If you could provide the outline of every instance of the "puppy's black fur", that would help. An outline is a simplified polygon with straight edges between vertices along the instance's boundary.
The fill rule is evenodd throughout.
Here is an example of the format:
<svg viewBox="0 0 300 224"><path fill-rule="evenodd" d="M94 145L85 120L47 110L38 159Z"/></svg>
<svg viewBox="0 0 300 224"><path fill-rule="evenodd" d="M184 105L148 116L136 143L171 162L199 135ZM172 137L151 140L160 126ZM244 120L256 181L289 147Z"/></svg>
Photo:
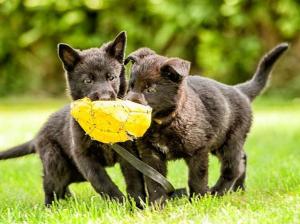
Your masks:
<svg viewBox="0 0 300 224"><path fill-rule="evenodd" d="M75 182L85 181L89 181L98 193L106 195L110 198L120 201L124 200L123 195L107 174L104 167L113 165L119 161L127 184L127 192L139 203L139 198L144 199L144 191L142 175L138 172L129 164L113 152L109 146L92 140L81 128L77 122L70 115L70 106L68 105L63 108L51 116L41 129L34 139L21 145L0 153L0 160L13 158L36 152L39 154L43 165L43 184L45 195L45 204L49 205L53 202L54 198L60 199L69 194L68 185ZM81 51L75 49L65 44L58 44L58 53L66 72L66 78L68 85L68 89L73 100L88 97L93 100L112 100L123 97L126 91L125 69L123 64L126 41L126 35L123 31L114 40L98 48L93 48ZM137 154L133 144L127 143L126 148L131 149L133 154ZM138 191L138 195L134 194Z"/></svg>
<svg viewBox="0 0 300 224"><path fill-rule="evenodd" d="M210 190L214 194L221 195L230 190L245 189L244 183L246 174L246 155L244 149L244 143L252 122L251 102L263 89L268 79L269 74L274 64L284 51L288 48L288 44L281 44L264 56L261 61L253 78L248 82L233 86L229 86L204 77L196 76L189 76L190 62L177 58L169 58L159 55L147 48L142 48L129 55L124 64L132 61L130 88L127 99L140 103L147 104L153 108L153 121L150 128L142 139L137 141L139 153L142 159L165 176L167 172L166 162L172 159L183 158L187 163L189 170L189 178L188 182L190 195L202 195L208 192L208 156L209 152L217 156L221 163L221 174L217 182ZM167 196L163 188L158 184L146 177L145 180L150 202L164 202Z"/></svg>

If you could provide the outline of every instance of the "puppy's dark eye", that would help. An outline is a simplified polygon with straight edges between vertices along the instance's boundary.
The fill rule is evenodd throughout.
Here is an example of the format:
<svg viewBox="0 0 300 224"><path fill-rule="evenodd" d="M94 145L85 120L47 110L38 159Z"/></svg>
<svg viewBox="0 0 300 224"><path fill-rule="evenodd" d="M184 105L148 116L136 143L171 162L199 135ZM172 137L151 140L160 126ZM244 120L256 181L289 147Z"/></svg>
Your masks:
<svg viewBox="0 0 300 224"><path fill-rule="evenodd" d="M107 78L109 81L113 81L116 77L117 76L109 74L108 73Z"/></svg>
<svg viewBox="0 0 300 224"><path fill-rule="evenodd" d="M172 73L168 71L168 73L167 71L165 75L168 77L171 77L172 75Z"/></svg>
<svg viewBox="0 0 300 224"><path fill-rule="evenodd" d="M92 83L92 79L88 78L86 78L82 81L86 84L88 84Z"/></svg>
<svg viewBox="0 0 300 224"><path fill-rule="evenodd" d="M162 70L161 72L161 76L162 75L165 77L169 78L173 75L172 74L169 70L164 69L166 70Z"/></svg>

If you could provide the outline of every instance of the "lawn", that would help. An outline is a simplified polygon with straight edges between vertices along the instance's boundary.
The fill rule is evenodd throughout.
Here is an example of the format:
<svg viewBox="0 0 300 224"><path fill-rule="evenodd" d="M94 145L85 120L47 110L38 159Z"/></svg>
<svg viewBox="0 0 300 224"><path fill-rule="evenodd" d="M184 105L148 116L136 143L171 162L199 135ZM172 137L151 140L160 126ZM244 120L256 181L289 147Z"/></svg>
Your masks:
<svg viewBox="0 0 300 224"><path fill-rule="evenodd" d="M57 202L51 209L44 208L41 178L41 163L36 155L0 162L0 223L138 223L273 223L300 223L300 101L269 100L260 98L254 104L254 122L248 139L245 146L249 160L248 164L247 191L229 194L221 198L207 197L200 199L195 199L190 202L186 198L170 201L163 210L154 210L149 207L142 211L131 207L128 203L122 206L102 199L97 195L88 183L75 184L71 185L71 190L74 196L66 201ZM20 101L16 99L1 99L0 108L0 151L4 149L32 138L50 114L64 104L68 100L34 100L25 98ZM177 187L187 186L187 171L185 165L181 160L169 163L169 180ZM119 165L108 169L109 174L124 192L125 186L119 167ZM211 156L210 163L210 186L217 180L219 172L219 165L216 159Z"/></svg>

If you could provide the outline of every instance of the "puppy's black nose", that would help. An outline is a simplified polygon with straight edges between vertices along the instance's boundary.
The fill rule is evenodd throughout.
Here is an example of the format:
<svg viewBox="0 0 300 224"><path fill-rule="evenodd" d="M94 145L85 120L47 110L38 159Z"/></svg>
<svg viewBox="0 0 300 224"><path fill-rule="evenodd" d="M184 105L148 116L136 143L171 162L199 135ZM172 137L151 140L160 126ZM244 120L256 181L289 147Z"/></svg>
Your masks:
<svg viewBox="0 0 300 224"><path fill-rule="evenodd" d="M134 98L130 99L130 101L140 104L141 104L141 100L140 100L137 98Z"/></svg>
<svg viewBox="0 0 300 224"><path fill-rule="evenodd" d="M147 105L147 103L143 95L138 93L133 92L129 92L125 98L126 99L139 104Z"/></svg>
<svg viewBox="0 0 300 224"><path fill-rule="evenodd" d="M116 95L112 93L101 93L95 92L93 93L88 97L93 101L104 100L116 100Z"/></svg>
<svg viewBox="0 0 300 224"><path fill-rule="evenodd" d="M89 97L92 101L96 101L99 100L99 94L96 92L95 92L91 94L90 93Z"/></svg>

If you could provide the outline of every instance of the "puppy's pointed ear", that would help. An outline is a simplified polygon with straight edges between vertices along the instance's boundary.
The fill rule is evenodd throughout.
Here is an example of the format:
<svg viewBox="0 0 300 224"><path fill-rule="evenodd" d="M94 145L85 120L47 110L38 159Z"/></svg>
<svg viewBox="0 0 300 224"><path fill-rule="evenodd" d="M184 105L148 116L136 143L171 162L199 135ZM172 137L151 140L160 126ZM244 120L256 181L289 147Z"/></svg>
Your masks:
<svg viewBox="0 0 300 224"><path fill-rule="evenodd" d="M127 65L130 61L132 64L136 63L137 59L134 55L130 55L125 59L124 64L125 65Z"/></svg>
<svg viewBox="0 0 300 224"><path fill-rule="evenodd" d="M68 71L72 71L77 63L79 62L80 58L80 56L77 50L74 49L70 46L66 44L61 43L59 44L58 45L58 53L59 57L63 64L65 69Z"/></svg>
<svg viewBox="0 0 300 224"><path fill-rule="evenodd" d="M116 38L111 43L110 42L106 48L106 52L108 52L112 57L116 58L119 62L123 63L125 51L126 45L126 39L127 41L126 33L127 32L123 31L122 32L118 34Z"/></svg>
<svg viewBox="0 0 300 224"><path fill-rule="evenodd" d="M156 54L154 53L156 52L148 48L139 48L139 49L133 52L126 58L124 63L125 65L129 63L131 61L133 64L137 62L138 64L140 60L143 59L148 56Z"/></svg>
<svg viewBox="0 0 300 224"><path fill-rule="evenodd" d="M191 62L181 59L177 58L171 58L164 62L163 64L161 68L160 67L160 72L161 76L170 80L176 83L178 83L182 81L184 77L188 76L189 74Z"/></svg>

